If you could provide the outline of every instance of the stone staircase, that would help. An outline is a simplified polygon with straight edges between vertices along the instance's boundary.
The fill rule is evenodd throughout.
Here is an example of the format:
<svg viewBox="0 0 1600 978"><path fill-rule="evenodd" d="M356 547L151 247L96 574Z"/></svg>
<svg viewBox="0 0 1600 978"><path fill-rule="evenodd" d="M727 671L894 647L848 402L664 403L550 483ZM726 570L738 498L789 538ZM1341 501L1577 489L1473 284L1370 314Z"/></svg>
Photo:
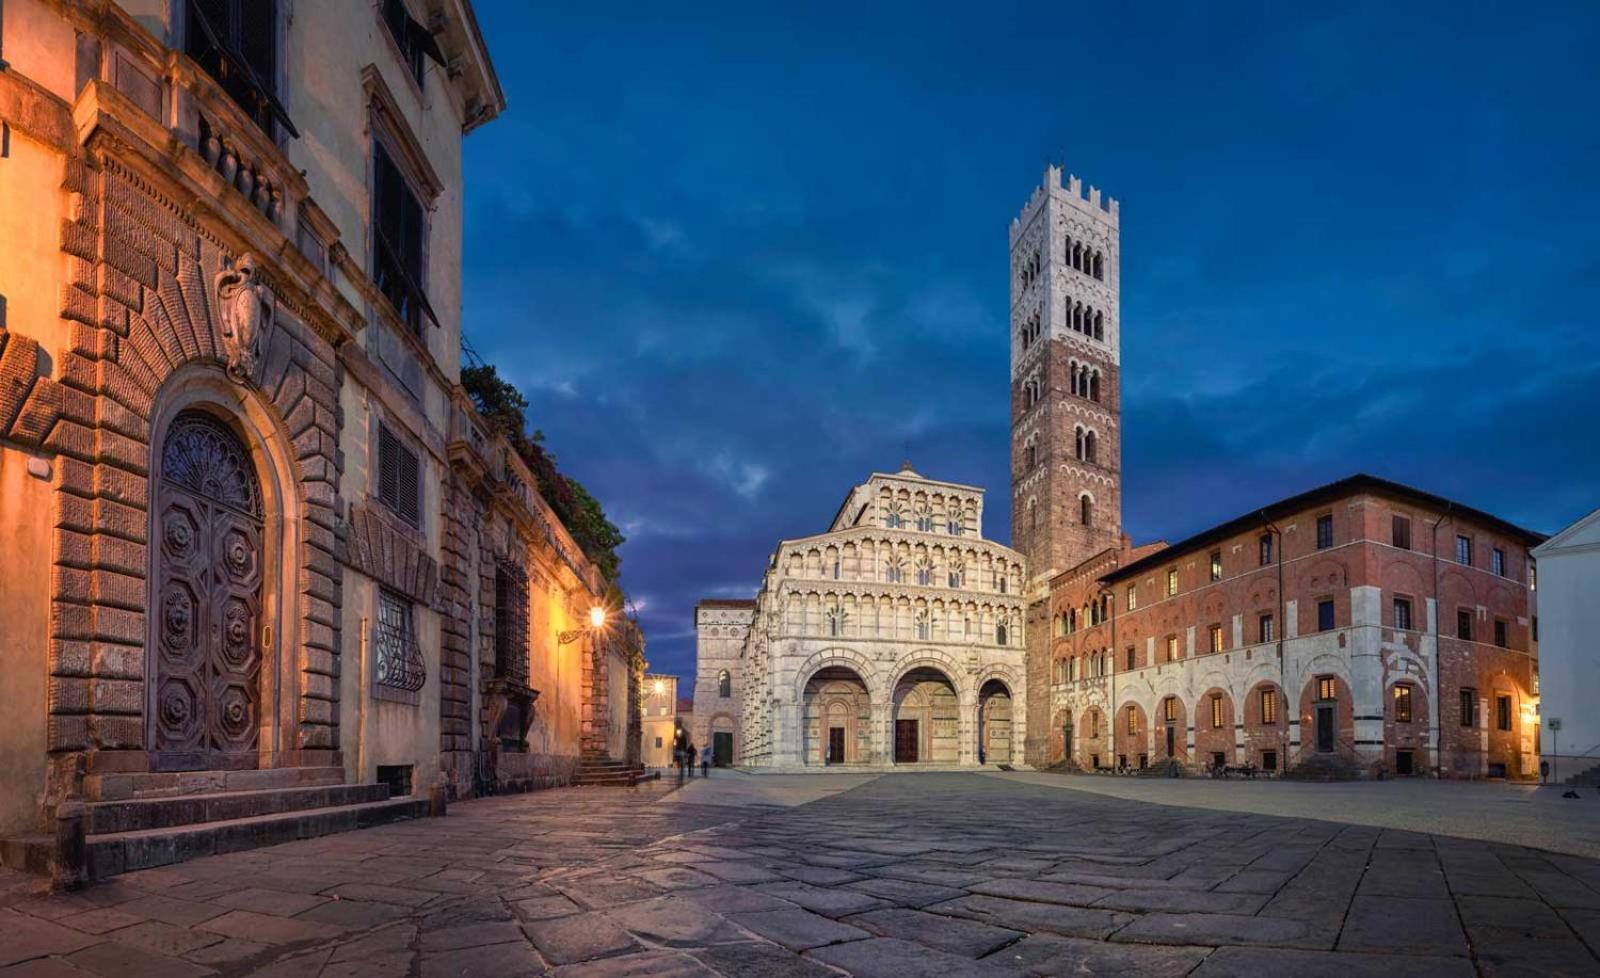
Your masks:
<svg viewBox="0 0 1600 978"><path fill-rule="evenodd" d="M643 781L659 778L659 772L646 772L642 764L631 764L613 759L606 755L586 753L582 757L573 781L574 786L598 786L631 787Z"/></svg>
<svg viewBox="0 0 1600 978"><path fill-rule="evenodd" d="M1365 777L1365 771L1359 762L1345 753L1312 753L1298 764L1283 774L1284 779L1322 782L1358 780Z"/></svg>
<svg viewBox="0 0 1600 978"><path fill-rule="evenodd" d="M427 796L391 797L388 784L345 784L341 767L314 767L225 772L95 775L84 778L85 810L83 821L88 879L98 879L210 855L256 848L427 816L431 806ZM58 874L56 835L40 833L0 841L0 865L43 875Z"/></svg>

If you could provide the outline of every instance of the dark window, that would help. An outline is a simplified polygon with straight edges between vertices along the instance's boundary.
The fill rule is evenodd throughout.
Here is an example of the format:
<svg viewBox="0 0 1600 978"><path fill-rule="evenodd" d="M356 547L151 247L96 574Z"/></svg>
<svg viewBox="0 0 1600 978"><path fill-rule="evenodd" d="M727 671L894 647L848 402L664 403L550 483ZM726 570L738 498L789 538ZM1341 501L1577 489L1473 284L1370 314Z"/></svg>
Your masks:
<svg viewBox="0 0 1600 978"><path fill-rule="evenodd" d="M383 19L400 51L408 71L420 87L423 81L425 59L431 58L442 67L445 63L443 55L431 33L421 24L411 17L403 0L383 0L382 9Z"/></svg>
<svg viewBox="0 0 1600 978"><path fill-rule="evenodd" d="M436 320L422 286L424 275L425 222L423 207L391 155L381 142L375 142L373 210L375 260L374 282L412 333L421 335L424 316Z"/></svg>
<svg viewBox="0 0 1600 978"><path fill-rule="evenodd" d="M997 645L1003 646L1007 644L1007 630L1005 625L1001 624L996 626L996 636L995 640Z"/></svg>
<svg viewBox="0 0 1600 978"><path fill-rule="evenodd" d="M1258 642L1263 643L1268 643L1274 641L1274 616L1271 614L1261 614L1258 619Z"/></svg>
<svg viewBox="0 0 1600 978"><path fill-rule="evenodd" d="M1396 548L1405 549L1411 549L1411 524L1409 518L1403 516L1395 515L1392 519L1392 543Z"/></svg>
<svg viewBox="0 0 1600 978"><path fill-rule="evenodd" d="M1134 647L1128 647L1125 652L1126 660L1126 671L1132 671L1137 668L1136 663L1136 651Z"/></svg>
<svg viewBox="0 0 1600 978"><path fill-rule="evenodd" d="M1398 684L1393 687L1394 709L1394 721L1402 723L1412 723L1412 686L1405 684Z"/></svg>
<svg viewBox="0 0 1600 978"><path fill-rule="evenodd" d="M1472 688L1462 688L1459 695L1460 703L1460 726L1465 727L1475 727L1477 723L1477 701L1476 690Z"/></svg>
<svg viewBox="0 0 1600 978"><path fill-rule="evenodd" d="M1510 695L1499 693L1496 697L1496 725L1498 730L1505 731L1512 731L1512 699Z"/></svg>
<svg viewBox="0 0 1600 978"><path fill-rule="evenodd" d="M1493 548L1491 552L1491 570L1497 576L1505 576L1504 555L1504 551L1498 548Z"/></svg>
<svg viewBox="0 0 1600 978"><path fill-rule="evenodd" d="M374 781L389 786L389 797L396 798L412 795L413 790L413 765L377 765Z"/></svg>
<svg viewBox="0 0 1600 978"><path fill-rule="evenodd" d="M1325 549L1333 546L1333 518L1331 514L1326 514L1318 517L1317 524L1317 549Z"/></svg>
<svg viewBox="0 0 1600 978"><path fill-rule="evenodd" d="M273 0L188 0L185 51L262 129L271 132L271 123L275 120L293 135L299 135L276 96L276 61L277 5Z"/></svg>
<svg viewBox="0 0 1600 978"><path fill-rule="evenodd" d="M1265 566L1271 563L1273 559L1273 538L1270 532L1261 535L1258 540L1259 562L1261 566Z"/></svg>
<svg viewBox="0 0 1600 978"><path fill-rule="evenodd" d="M1219 581L1222 576L1222 555L1220 551L1211 552L1210 559L1210 577L1211 581Z"/></svg>
<svg viewBox="0 0 1600 978"><path fill-rule="evenodd" d="M1397 629L1410 630L1412 626L1412 605L1409 599L1396 597L1393 602L1393 627Z"/></svg>
<svg viewBox="0 0 1600 978"><path fill-rule="evenodd" d="M1494 642L1496 646L1503 648L1508 647L1508 623L1502 619L1496 619L1494 622Z"/></svg>
<svg viewBox="0 0 1600 978"><path fill-rule="evenodd" d="M529 593L526 573L509 561L498 561L495 572L494 645L495 652L494 675L498 678L510 679L526 685L528 679L529 651L528 619Z"/></svg>
<svg viewBox="0 0 1600 978"><path fill-rule="evenodd" d="M1273 772L1277 771L1277 752L1274 750L1267 750L1262 752L1262 761L1261 766L1264 771Z"/></svg>
<svg viewBox="0 0 1600 978"><path fill-rule="evenodd" d="M1093 503L1088 495L1080 496L1080 524L1086 527L1093 525Z"/></svg>
<svg viewBox="0 0 1600 978"><path fill-rule="evenodd" d="M416 640L412 604L408 599L386 588L379 588L378 595L376 642L377 650L375 680L377 684L414 692L421 689L425 682L425 667Z"/></svg>
<svg viewBox="0 0 1600 978"><path fill-rule="evenodd" d="M1460 608L1457 613L1457 639L1468 641L1472 640L1473 613L1470 609Z"/></svg>
<svg viewBox="0 0 1600 978"><path fill-rule="evenodd" d="M378 477L378 496L381 501L414 527L419 524L420 508L419 490L420 484L420 463L417 455L402 443L386 425L379 424Z"/></svg>
<svg viewBox="0 0 1600 978"><path fill-rule="evenodd" d="M731 675L728 670L724 670L719 673L718 682L718 694L719 698L731 698Z"/></svg>
<svg viewBox="0 0 1600 978"><path fill-rule="evenodd" d="M1324 631L1332 630L1335 626L1335 604L1333 600L1323 600L1318 602L1317 610L1318 631Z"/></svg>
<svg viewBox="0 0 1600 978"><path fill-rule="evenodd" d="M1466 566L1471 566L1473 562L1472 541L1468 536L1458 535L1456 539L1456 563Z"/></svg>
<svg viewBox="0 0 1600 978"><path fill-rule="evenodd" d="M1531 616L1531 638L1533 642L1538 642L1538 615Z"/></svg>

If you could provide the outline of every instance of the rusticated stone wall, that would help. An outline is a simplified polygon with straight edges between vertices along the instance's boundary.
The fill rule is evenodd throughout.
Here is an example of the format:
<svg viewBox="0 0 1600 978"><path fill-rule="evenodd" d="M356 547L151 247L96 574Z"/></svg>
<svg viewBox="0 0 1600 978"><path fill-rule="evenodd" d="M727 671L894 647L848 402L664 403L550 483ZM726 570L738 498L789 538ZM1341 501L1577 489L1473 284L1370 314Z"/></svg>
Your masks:
<svg viewBox="0 0 1600 978"><path fill-rule="evenodd" d="M169 378L182 369L214 367L220 378L232 352L218 325L217 274L239 259L196 218L118 158L118 144L96 135L86 157L68 159L64 180L70 215L60 230L69 275L61 296L61 317L71 324L71 342L56 367L57 382L44 377L36 346L12 334L0 352L0 415L7 439L53 453L56 496L49 664L48 743L54 758L89 751L91 771L139 770L146 764L144 735L148 677L146 609L161 605L146 583L151 424ZM296 568L293 630L276 638L276 655L294 657L299 683L283 763L333 763L339 745L338 692L342 571L334 556L341 417L337 393L343 375L330 340L302 324L299 311L279 300L253 363L235 385L240 406L251 402L273 421L269 454L287 461L280 478L298 516L296 552L278 555ZM270 292L270 274L258 274Z"/></svg>

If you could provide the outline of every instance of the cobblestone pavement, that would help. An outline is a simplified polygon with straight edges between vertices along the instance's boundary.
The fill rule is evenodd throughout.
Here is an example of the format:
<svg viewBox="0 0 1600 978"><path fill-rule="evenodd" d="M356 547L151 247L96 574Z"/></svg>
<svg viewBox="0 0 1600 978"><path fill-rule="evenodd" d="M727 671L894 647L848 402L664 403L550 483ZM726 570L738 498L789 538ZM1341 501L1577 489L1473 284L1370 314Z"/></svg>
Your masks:
<svg viewBox="0 0 1600 978"><path fill-rule="evenodd" d="M885 776L797 807L662 802L661 790L571 789L457 804L446 819L407 823L135 873L72 896L38 897L14 887L0 897L0 976L289 975L328 978L552 974L561 978L809 978L847 973L861 978L1121 975L1469 976L1600 974L1600 862L1508 845L1306 819L1156 805L963 773Z"/></svg>

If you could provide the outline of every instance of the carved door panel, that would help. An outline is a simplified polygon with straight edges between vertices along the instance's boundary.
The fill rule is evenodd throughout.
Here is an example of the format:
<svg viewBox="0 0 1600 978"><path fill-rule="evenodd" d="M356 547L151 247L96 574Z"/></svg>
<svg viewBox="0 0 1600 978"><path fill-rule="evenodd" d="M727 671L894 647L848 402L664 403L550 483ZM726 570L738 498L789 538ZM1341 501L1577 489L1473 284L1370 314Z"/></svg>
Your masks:
<svg viewBox="0 0 1600 978"><path fill-rule="evenodd" d="M184 414L174 422L163 449L157 499L155 579L157 602L155 654L148 735L153 770L256 767L260 734L262 525L259 487L247 453L232 433L207 415Z"/></svg>

